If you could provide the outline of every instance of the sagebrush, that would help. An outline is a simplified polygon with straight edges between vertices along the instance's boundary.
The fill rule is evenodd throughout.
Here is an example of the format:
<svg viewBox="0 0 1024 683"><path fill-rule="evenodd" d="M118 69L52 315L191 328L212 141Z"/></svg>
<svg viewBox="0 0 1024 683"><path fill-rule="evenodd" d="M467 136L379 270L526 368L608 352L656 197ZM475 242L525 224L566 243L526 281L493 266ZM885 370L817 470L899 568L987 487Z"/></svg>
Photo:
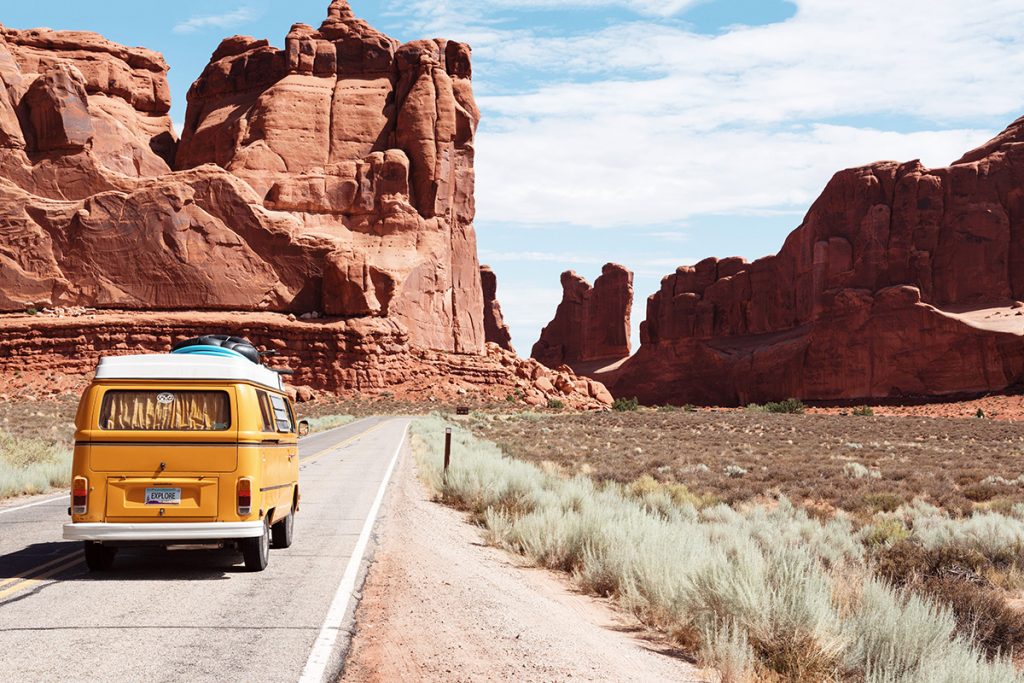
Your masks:
<svg viewBox="0 0 1024 683"><path fill-rule="evenodd" d="M721 503L698 509L692 500L656 486L626 486L614 482L598 483L585 476L565 477L504 456L494 444L476 439L460 428L454 430L453 464L446 478L441 471L441 440L444 424L438 417L415 422L413 432L424 478L442 500L467 511L485 528L488 541L520 553L540 565L569 572L581 590L612 597L648 625L669 634L701 660L733 680L762 679L800 681L1022 681L1006 654L990 655L959 628L955 614L939 601L873 576L870 557L851 520L842 514L822 522L782 498L772 507L757 505L737 510ZM1008 539L982 542L988 548Z"/></svg>

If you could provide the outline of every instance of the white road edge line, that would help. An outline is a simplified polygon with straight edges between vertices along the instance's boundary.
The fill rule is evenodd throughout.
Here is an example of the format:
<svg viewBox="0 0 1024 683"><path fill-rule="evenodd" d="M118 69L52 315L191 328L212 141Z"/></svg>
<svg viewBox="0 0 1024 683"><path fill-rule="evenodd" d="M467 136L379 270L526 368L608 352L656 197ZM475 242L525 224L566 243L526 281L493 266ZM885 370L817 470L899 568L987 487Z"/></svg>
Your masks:
<svg viewBox="0 0 1024 683"><path fill-rule="evenodd" d="M55 501L61 499L69 500L69 495L67 492L59 494L43 500L20 506L11 508L0 508L0 515L26 509Z"/></svg>
<svg viewBox="0 0 1024 683"><path fill-rule="evenodd" d="M358 574L389 482L406 439L409 427L407 423L369 511L347 567L332 601L320 631L299 680L299 683L321 683L323 679L335 643L352 599Z"/></svg>

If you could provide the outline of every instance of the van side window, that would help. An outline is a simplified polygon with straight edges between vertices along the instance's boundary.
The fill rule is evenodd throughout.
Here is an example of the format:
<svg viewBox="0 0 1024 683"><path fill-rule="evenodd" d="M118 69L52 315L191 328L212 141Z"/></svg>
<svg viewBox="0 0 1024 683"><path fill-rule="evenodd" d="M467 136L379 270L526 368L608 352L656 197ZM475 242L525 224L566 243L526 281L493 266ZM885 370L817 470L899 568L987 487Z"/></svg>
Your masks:
<svg viewBox="0 0 1024 683"><path fill-rule="evenodd" d="M268 394L265 391L257 390L263 424L263 432L277 432L274 416L274 412L270 402Z"/></svg>
<svg viewBox="0 0 1024 683"><path fill-rule="evenodd" d="M284 398L276 395L271 395L270 398L274 413L278 432L290 432L294 431L294 427L292 417Z"/></svg>

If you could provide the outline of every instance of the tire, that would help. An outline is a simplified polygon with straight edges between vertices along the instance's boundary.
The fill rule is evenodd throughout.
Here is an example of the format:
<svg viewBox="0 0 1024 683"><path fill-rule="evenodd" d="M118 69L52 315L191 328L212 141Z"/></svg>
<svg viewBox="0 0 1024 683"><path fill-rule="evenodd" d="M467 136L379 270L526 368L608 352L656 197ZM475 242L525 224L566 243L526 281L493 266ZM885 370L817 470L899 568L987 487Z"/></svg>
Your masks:
<svg viewBox="0 0 1024 683"><path fill-rule="evenodd" d="M86 564L90 572L102 572L111 569L118 549L90 541L84 541L84 549Z"/></svg>
<svg viewBox="0 0 1024 683"><path fill-rule="evenodd" d="M263 533L260 537L242 539L240 543L246 569L251 572L256 572L263 571L267 566L269 562L270 532L269 517L264 517Z"/></svg>
<svg viewBox="0 0 1024 683"><path fill-rule="evenodd" d="M272 527L272 542L273 548L278 549L287 548L292 545L294 533L294 524L295 510L293 506L288 515L283 519L276 523Z"/></svg>

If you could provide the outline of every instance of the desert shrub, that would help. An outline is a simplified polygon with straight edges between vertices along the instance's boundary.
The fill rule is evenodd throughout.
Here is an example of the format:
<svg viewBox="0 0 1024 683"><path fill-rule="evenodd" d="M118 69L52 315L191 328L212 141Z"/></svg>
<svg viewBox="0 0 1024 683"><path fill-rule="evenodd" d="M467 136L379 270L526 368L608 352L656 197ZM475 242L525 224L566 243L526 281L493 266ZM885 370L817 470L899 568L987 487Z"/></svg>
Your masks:
<svg viewBox="0 0 1024 683"><path fill-rule="evenodd" d="M852 409L852 415L857 416L873 416L874 414L873 408L870 406L864 405L866 406L859 406Z"/></svg>
<svg viewBox="0 0 1024 683"><path fill-rule="evenodd" d="M660 482L650 475L644 475L638 479L626 485L622 489L627 495L643 503L647 510L661 514L668 514L669 510L688 505L698 509L718 504L719 500L713 496L703 496L693 493L686 485L674 482Z"/></svg>
<svg viewBox="0 0 1024 683"><path fill-rule="evenodd" d="M446 481L441 474L442 455L436 435L444 425L436 418L416 422L413 432L424 478L443 499L477 513L488 541L521 553L537 564L569 571L580 590L611 597L649 626L664 631L700 657L702 663L718 668L732 678L797 681L854 680L889 681L1020 681L1012 665L998 656L987 662L985 653L957 634L954 613L931 600L868 576L866 555L849 519L841 514L823 524L782 497L771 507L753 506L739 510L720 504L699 510L687 500L678 505L657 482L596 485L586 477L567 478L503 456L492 443L471 439L463 429L454 428L458 454ZM509 496L523 503L510 506L504 502Z"/></svg>
<svg viewBox="0 0 1024 683"><path fill-rule="evenodd" d="M894 519L884 519L864 527L860 533L861 540L869 547L882 546L891 546L909 537L909 533L905 526L899 521Z"/></svg>
<svg viewBox="0 0 1024 683"><path fill-rule="evenodd" d="M733 478L737 478L742 477L748 473L748 470L740 466L732 464L725 467L723 471L728 477Z"/></svg>
<svg viewBox="0 0 1024 683"><path fill-rule="evenodd" d="M354 421L355 417L351 415L323 415L325 416L311 417L304 418L310 423L310 432L313 433L325 431L345 425Z"/></svg>
<svg viewBox="0 0 1024 683"><path fill-rule="evenodd" d="M560 400L551 398L547 402L547 408L554 410L561 410L565 408L565 403Z"/></svg>
<svg viewBox="0 0 1024 683"><path fill-rule="evenodd" d="M798 399L791 398L780 402L771 402L764 404L763 409L765 412L772 413L797 414L803 414L807 407Z"/></svg>
<svg viewBox="0 0 1024 683"><path fill-rule="evenodd" d="M17 495L40 493L52 488L67 487L70 483L72 454L67 448L39 439L18 437L0 430L0 498Z"/></svg>
<svg viewBox="0 0 1024 683"><path fill-rule="evenodd" d="M844 472L848 477L853 479L874 478L881 478L881 473L877 470L871 469L855 461L851 461L844 464Z"/></svg>
<svg viewBox="0 0 1024 683"><path fill-rule="evenodd" d="M634 411L639 409L639 400L635 397L633 398L618 398L614 400L612 407L613 410L621 412Z"/></svg>
<svg viewBox="0 0 1024 683"><path fill-rule="evenodd" d="M985 502L990 500L999 494L1001 490L998 484L984 481L969 485L963 488L962 493L969 500L973 502Z"/></svg>
<svg viewBox="0 0 1024 683"><path fill-rule="evenodd" d="M990 656L1006 653L1019 652L1024 641L1024 614L1009 606L1003 593L997 589L961 578L945 577L930 577L920 584L921 591L948 606L952 611L957 623L957 632L961 637L973 639Z"/></svg>
<svg viewBox="0 0 1024 683"><path fill-rule="evenodd" d="M912 505L903 506L891 514L892 518L902 520L911 530L913 538L929 550L944 548L953 549L960 553L975 552L996 567L1024 566L1024 518L1021 514L1021 506L1015 506L1013 515L1006 515L995 512L980 512L965 518L952 518L938 508L916 500Z"/></svg>
<svg viewBox="0 0 1024 683"><path fill-rule="evenodd" d="M877 492L866 494L862 496L863 505L872 511L893 512L906 502L903 497L898 494L890 492Z"/></svg>
<svg viewBox="0 0 1024 683"><path fill-rule="evenodd" d="M1004 594L986 581L982 574L991 569L991 564L979 551L953 546L943 546L929 550L919 543L911 540L903 540L874 553L873 565L877 574L896 585L910 588L933 599L950 610L956 622L955 630L960 638L974 641L990 656L1017 651L1024 645L1024 614L1008 606Z"/></svg>
<svg viewBox="0 0 1024 683"><path fill-rule="evenodd" d="M684 412L690 413L697 412L697 407L691 404L687 404L682 407L682 408Z"/></svg>

